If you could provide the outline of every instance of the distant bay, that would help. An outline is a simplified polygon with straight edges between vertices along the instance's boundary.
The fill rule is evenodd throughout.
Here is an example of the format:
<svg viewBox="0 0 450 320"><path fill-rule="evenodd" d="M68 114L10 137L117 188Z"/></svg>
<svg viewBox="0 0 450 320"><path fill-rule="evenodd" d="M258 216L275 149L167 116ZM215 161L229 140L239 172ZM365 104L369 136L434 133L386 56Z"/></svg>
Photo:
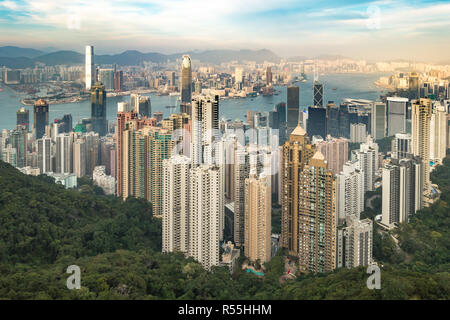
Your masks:
<svg viewBox="0 0 450 320"><path fill-rule="evenodd" d="M365 74L356 73L354 74L346 73L344 74L329 74L320 76L320 80L324 86L324 105L329 101L333 101L337 104L341 103L344 98L357 98L371 100L378 100L383 90L376 87L373 83L381 77L386 75L381 73ZM245 115L248 110L267 112L273 109L274 105L282 101L286 102L286 87L274 87L280 91L278 95L239 99L224 99L220 101L220 118L237 119L245 120ZM3 86L3 90L0 94L0 129L14 129L16 125L16 112L22 105L20 101L27 95L14 92L7 87ZM51 122L56 118L60 118L65 114L72 114L74 125L83 119L90 117L90 100L75 103L49 105L49 118ZM173 111L165 106L178 106L176 111L179 111L178 96L159 96L153 94L144 94L151 97L152 112L159 111L163 112L166 118ZM306 83L297 83L300 88L300 103L302 108L312 105L313 91L313 76L309 75ZM107 99L107 121L115 121L117 110L117 103L123 101L129 101L129 95L120 97L111 97ZM30 128L33 122L33 107L25 106L30 112Z"/></svg>

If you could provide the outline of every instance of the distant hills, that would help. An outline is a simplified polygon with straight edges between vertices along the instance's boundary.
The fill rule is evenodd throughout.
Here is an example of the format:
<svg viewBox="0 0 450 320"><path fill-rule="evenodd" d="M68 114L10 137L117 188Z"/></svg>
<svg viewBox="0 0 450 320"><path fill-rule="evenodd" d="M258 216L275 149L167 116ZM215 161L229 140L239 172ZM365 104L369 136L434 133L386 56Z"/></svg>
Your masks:
<svg viewBox="0 0 450 320"><path fill-rule="evenodd" d="M0 57L15 58L19 57L30 58L34 58L44 54L44 52L37 50L29 48L23 48L12 46L2 46L4 47L0 47Z"/></svg>
<svg viewBox="0 0 450 320"><path fill-rule="evenodd" d="M268 49L262 49L260 50L220 50L194 51L167 55L155 52L144 53L134 50L129 50L119 54L109 55L95 55L95 64L116 64L122 66L139 65L146 61L150 62L159 63L165 62L169 60L174 61L179 58L184 54L189 54L193 60L198 60L204 63L210 63L219 64L224 62L237 61L255 61L259 63L266 61L279 62L281 58ZM0 66L5 66L11 68L24 68L33 67L36 62L41 62L47 65L58 65L62 64L73 65L84 64L84 55L74 51L58 51L50 53L46 53L35 49L6 46L8 47L0 47Z"/></svg>

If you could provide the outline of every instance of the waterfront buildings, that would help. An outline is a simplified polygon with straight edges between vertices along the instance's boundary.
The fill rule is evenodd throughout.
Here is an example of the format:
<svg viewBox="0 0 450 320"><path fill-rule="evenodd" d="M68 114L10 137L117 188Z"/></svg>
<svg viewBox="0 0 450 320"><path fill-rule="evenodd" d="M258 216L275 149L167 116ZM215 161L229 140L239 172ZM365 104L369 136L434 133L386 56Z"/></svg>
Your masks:
<svg viewBox="0 0 450 320"><path fill-rule="evenodd" d="M92 127L93 131L97 133L101 136L105 136L107 133L106 107L106 93L105 86L98 82L92 86L91 93L91 119Z"/></svg>
<svg viewBox="0 0 450 320"><path fill-rule="evenodd" d="M35 102L34 107L34 115L33 130L35 138L36 139L40 139L45 133L45 128L49 123L49 107L48 103L44 100L43 99L39 99Z"/></svg>
<svg viewBox="0 0 450 320"><path fill-rule="evenodd" d="M192 70L191 59L187 54L182 57L181 68L181 79L180 84L181 92L180 113L186 113L191 115L191 111L192 89Z"/></svg>
<svg viewBox="0 0 450 320"><path fill-rule="evenodd" d="M85 49L85 86L86 90L91 90L92 85L95 83L95 79L94 58L94 50L93 46L86 46Z"/></svg>

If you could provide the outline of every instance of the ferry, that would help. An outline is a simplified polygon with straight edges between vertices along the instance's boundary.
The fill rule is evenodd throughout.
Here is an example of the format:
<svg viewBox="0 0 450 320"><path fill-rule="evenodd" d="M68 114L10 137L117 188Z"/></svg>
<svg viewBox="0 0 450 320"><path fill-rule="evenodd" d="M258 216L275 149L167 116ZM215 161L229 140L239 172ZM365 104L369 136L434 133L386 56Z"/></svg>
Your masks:
<svg viewBox="0 0 450 320"><path fill-rule="evenodd" d="M336 89L338 88L333 88L334 91L338 90Z"/></svg>

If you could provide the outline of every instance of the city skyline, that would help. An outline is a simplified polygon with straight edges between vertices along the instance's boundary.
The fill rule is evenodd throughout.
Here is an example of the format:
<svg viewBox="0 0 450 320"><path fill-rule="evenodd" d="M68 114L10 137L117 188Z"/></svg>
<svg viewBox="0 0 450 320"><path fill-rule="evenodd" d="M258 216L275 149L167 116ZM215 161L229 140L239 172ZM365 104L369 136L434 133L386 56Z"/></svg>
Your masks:
<svg viewBox="0 0 450 320"><path fill-rule="evenodd" d="M136 1L132 3L117 1L112 5L104 1L97 2L77 1L73 2L45 0L34 3L28 0L14 1L0 1L0 28L6 31L0 35L0 42L9 45L32 47L43 50L60 49L79 50L80 44L93 44L99 54L116 53L132 48L145 52L171 53L213 49L270 49L282 57L296 56L339 55L368 59L401 59L440 62L447 59L445 54L450 48L448 37L440 31L449 26L450 4L443 1L366 1L362 2L350 1L337 4L327 1L310 3L303 1L252 1L245 6L234 0L223 3L207 3L203 0L175 1Z"/></svg>

